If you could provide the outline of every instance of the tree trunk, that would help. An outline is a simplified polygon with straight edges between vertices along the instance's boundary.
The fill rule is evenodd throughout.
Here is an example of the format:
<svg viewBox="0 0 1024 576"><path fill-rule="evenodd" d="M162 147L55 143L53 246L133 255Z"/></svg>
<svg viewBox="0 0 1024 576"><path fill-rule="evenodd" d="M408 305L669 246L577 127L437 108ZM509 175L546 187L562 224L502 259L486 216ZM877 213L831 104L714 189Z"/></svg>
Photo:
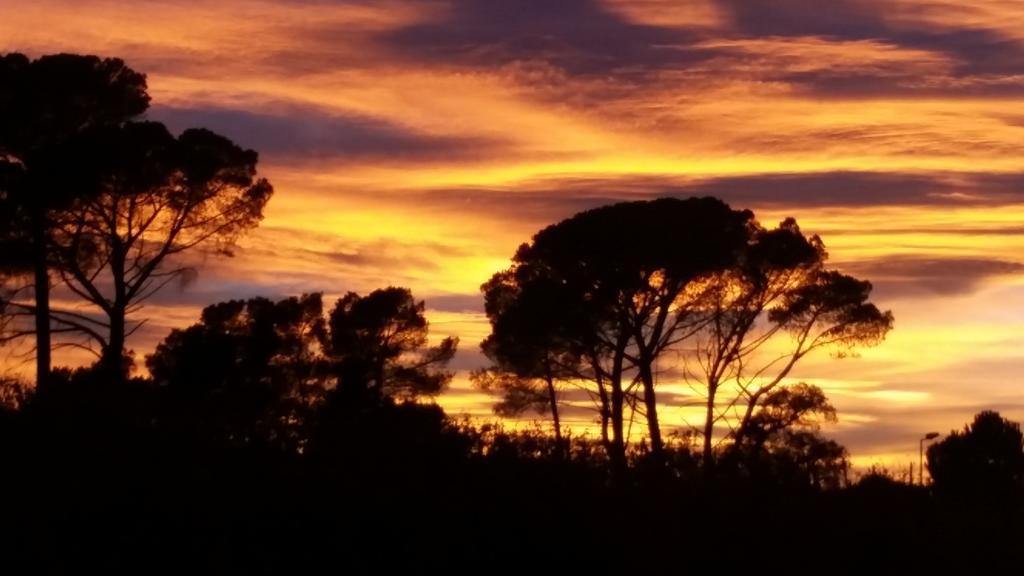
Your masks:
<svg viewBox="0 0 1024 576"><path fill-rule="evenodd" d="M757 403L755 398L748 406L746 413L737 426L735 434L733 436L733 444L737 446L741 445L745 440L753 412L753 405Z"/></svg>
<svg viewBox="0 0 1024 576"><path fill-rule="evenodd" d="M660 426L657 411L657 402L654 387L654 380L650 362L645 359L641 361L639 368L641 378L644 389L644 398L652 456L659 462L663 457L663 442L660 431Z"/></svg>
<svg viewBox="0 0 1024 576"><path fill-rule="evenodd" d="M712 439L715 417L714 410L717 388L717 384L709 383L708 388L708 395L706 411L706 417L704 429L703 461L705 474L709 473L714 464L713 446Z"/></svg>
<svg viewBox="0 0 1024 576"><path fill-rule="evenodd" d="M549 405L552 417L555 441L560 455L567 456L567 447L563 446L563 440L561 432L559 411L557 401L557 396L553 377L549 367L545 376L547 388Z"/></svg>
<svg viewBox="0 0 1024 576"><path fill-rule="evenodd" d="M610 399L600 371L595 364L595 378L597 383L600 406L601 437L602 443L606 450L610 451L609 431L610 413Z"/></svg>
<svg viewBox="0 0 1024 576"><path fill-rule="evenodd" d="M127 379L127 372L124 360L124 352L126 345L126 308L122 305L115 303L109 317L109 333L106 347L102 350L101 369L105 376L116 382L121 382Z"/></svg>
<svg viewBox="0 0 1024 576"><path fill-rule="evenodd" d="M106 346L103 351L101 362L102 369L111 383L119 383L127 380L127 372L124 360L124 354L126 343L126 319L128 303L128 296L125 271L126 251L125 246L115 228L111 233L109 240L112 249L111 266L114 288L114 297L108 312L109 324L109 333Z"/></svg>
<svg viewBox="0 0 1024 576"><path fill-rule="evenodd" d="M627 469L625 450L624 427L624 409L625 401L622 383L622 377L623 353L616 353L613 363L612 373L609 378L611 387L611 419L612 435L610 457L612 468L612 477L613 483L620 486L624 485Z"/></svg>
<svg viewBox="0 0 1024 576"><path fill-rule="evenodd" d="M772 388L763 388L749 395L749 399L742 418L737 428L736 434L734 437L734 443L739 444L743 442L758 403L765 390L769 390Z"/></svg>
<svg viewBox="0 0 1024 576"><path fill-rule="evenodd" d="M43 390L49 382L52 366L50 315L50 294L48 262L46 214L41 207L34 207L32 217L33 234L32 239L32 261L34 276L34 292L35 306L34 313L36 348L36 390Z"/></svg>

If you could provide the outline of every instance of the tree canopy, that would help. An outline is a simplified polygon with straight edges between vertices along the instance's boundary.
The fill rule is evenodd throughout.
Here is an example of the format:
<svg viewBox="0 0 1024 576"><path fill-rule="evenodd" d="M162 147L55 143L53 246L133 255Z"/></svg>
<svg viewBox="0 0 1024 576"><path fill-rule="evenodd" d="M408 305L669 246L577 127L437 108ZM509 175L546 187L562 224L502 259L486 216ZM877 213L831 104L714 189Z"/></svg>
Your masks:
<svg viewBox="0 0 1024 576"><path fill-rule="evenodd" d="M7 271L31 269L34 273L32 303L12 293L5 301L10 309L35 316L34 328L15 331L9 337L35 334L38 374L49 373L51 333L78 334L99 348L73 340L61 344L89 348L114 377L125 378L130 362L125 356L126 339L139 324L130 325L128 317L139 310L144 301L188 270L175 256L201 246L228 254L237 237L257 225L273 190L267 181L256 176L257 154L205 129L190 129L175 137L162 124L138 120L149 104L145 76L128 68L121 60L64 54L32 59L12 53L0 61L0 105L6 118L0 125L0 242L9 247L24 246L28 259L6 266ZM93 309L55 308L48 303L52 279Z"/></svg>
<svg viewBox="0 0 1024 576"><path fill-rule="evenodd" d="M458 345L454 338L446 338L434 347L427 346L429 326L423 314L424 302L415 300L408 289L391 287L360 296L352 292L340 299L326 318L319 292L277 301L261 298L227 301L204 308L199 322L189 328L174 330L145 361L154 384L161 392L169 423L192 423L199 438L237 445L271 445L294 450L304 445L307 431L300 427L333 394L335 403L349 403L349 414L395 401L399 402L437 394L452 376L443 370Z"/></svg>
<svg viewBox="0 0 1024 576"><path fill-rule="evenodd" d="M699 289L701 307L697 315L704 319L691 336L692 353L685 358L684 377L691 385L704 392L706 413L702 431L706 463L710 464L713 453L715 425L726 424L730 432L723 437L740 443L761 401L787 379L800 360L819 349L826 349L841 357L851 353L858 346L872 346L882 341L893 325L893 314L882 311L870 302L871 284L826 267L828 255L821 238L805 236L794 219L788 218L775 229L756 227L737 265L708 276L701 281Z"/></svg>
<svg viewBox="0 0 1024 576"><path fill-rule="evenodd" d="M164 399L169 426L190 426L197 440L239 445L256 443L296 447L302 435L297 428L303 416L323 397L325 377L319 353L319 345L326 333L320 294L313 294L274 302L264 298L223 302L204 308L199 323L185 329L174 330L146 360L147 367Z"/></svg>
<svg viewBox="0 0 1024 576"><path fill-rule="evenodd" d="M982 411L975 416L972 422L959 431L954 430L946 438L929 446L927 453L927 465L935 487L942 492L969 498L1005 498L1011 494L1024 495L1024 437L1019 424L1003 418L997 411Z"/></svg>
<svg viewBox="0 0 1024 576"><path fill-rule="evenodd" d="M33 303L27 310L34 318L33 333L36 341L37 384L44 384L51 368L50 244L55 218L76 200L88 196L94 189L95 183L81 177L80 164L70 143L85 131L118 126L144 112L150 103L145 76L131 69L120 59L68 54L49 55L33 60L22 54L12 53L0 57L0 177L4 180L0 197L0 228L5 244L14 242L26 248L26 268L31 268Z"/></svg>
<svg viewBox="0 0 1024 576"><path fill-rule="evenodd" d="M453 375L442 368L454 357L458 343L458 338L447 337L435 346L428 346L428 323L424 314L425 302L415 300L410 290L405 288L389 287L374 291L364 296L351 292L337 301L329 316L330 334L326 353L333 359L342 386L351 385L368 388L374 394L410 398L422 395L435 395L442 391Z"/></svg>
<svg viewBox="0 0 1024 576"><path fill-rule="evenodd" d="M702 428L705 459L712 459L714 424L729 418L741 435L762 399L784 381L801 358L822 347L844 354L856 346L878 343L892 326L892 316L869 303L871 284L825 268L826 252L820 238L804 236L792 218L771 230L760 225L750 211L736 210L714 198L664 199L624 203L589 210L543 230L516 252L511 269L497 274L482 287L493 332L482 347L496 367L479 378L486 384L504 391L507 406L538 405L543 392L531 383L546 374L584 386L595 400L611 457L621 463L625 452L624 423L631 412L645 417L651 448L656 456L662 447L656 388L658 362L670 351L684 359L684 375L706 391L707 418ZM788 342L787 353L763 359L763 349L779 341ZM727 387L732 395L723 402L718 393ZM553 386L548 386L548 403L555 399Z"/></svg>
<svg viewBox="0 0 1024 576"><path fill-rule="evenodd" d="M273 190L267 181L256 176L257 153L240 147L224 137L204 129L190 129L174 138L161 123L129 122L123 125L90 131L79 140L82 162L97 184L96 192L77 200L54 221L53 246L55 267L67 288L100 311L106 319L99 321L65 313L56 316L60 323L83 332L99 343L101 361L113 375L125 372L124 347L133 327L128 325L128 316L158 291L190 270L174 258L183 252L208 246L218 252L228 254L238 237L258 224Z"/></svg>

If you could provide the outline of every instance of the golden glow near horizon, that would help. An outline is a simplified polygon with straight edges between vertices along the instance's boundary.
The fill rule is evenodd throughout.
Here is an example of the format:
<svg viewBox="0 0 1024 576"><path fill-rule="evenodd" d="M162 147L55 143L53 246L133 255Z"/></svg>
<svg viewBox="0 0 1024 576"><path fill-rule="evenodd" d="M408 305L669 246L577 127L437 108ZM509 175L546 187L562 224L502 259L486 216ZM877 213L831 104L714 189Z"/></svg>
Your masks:
<svg viewBox="0 0 1024 576"><path fill-rule="evenodd" d="M856 463L910 459L923 432L959 427L981 408L995 408L1018 420L1024 419L1019 372L1024 365L1024 50L1024 6L1008 1L834 0L825 11L813 0L760 3L731 0L575 0L564 2L270 0L221 2L78 0L0 0L0 50L39 55L64 51L117 56L148 75L154 106L149 116L177 128L205 125L261 152L261 169L278 190L260 229L244 240L236 259L196 258L202 272L196 282L161 295L147 310L153 320L131 343L141 358L172 327L193 322L201 306L232 297L282 296L321 289L330 296L393 284L408 286L428 303L435 333L460 335L459 376L442 403L451 411L487 416L490 400L469 387L465 371L481 363L476 345L488 331L477 289L535 231L581 209L612 201L667 195L711 194L752 210L768 225L792 214L806 231L823 235L835 265L876 283L878 303L896 314L896 328L885 343L854 358L810 357L791 378L821 384L840 411L840 423L829 432L852 449ZM684 423L688 407L671 407L663 415L666 427ZM683 384L664 381L662 394L686 398ZM584 428L592 417L577 409L568 420Z"/></svg>

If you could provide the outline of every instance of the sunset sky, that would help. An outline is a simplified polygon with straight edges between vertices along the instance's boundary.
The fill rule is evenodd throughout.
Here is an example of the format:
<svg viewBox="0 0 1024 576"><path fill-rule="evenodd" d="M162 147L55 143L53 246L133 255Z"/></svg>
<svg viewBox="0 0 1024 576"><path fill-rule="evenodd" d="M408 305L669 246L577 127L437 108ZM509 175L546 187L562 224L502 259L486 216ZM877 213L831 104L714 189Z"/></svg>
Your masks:
<svg viewBox="0 0 1024 576"><path fill-rule="evenodd" d="M153 105L147 116L177 129L203 125L261 152L260 169L277 189L263 222L232 259L205 258L193 283L165 292L142 313L152 319L131 344L141 358L171 329L195 321L202 306L230 298L323 291L331 296L400 284L427 301L434 333L460 335L459 376L441 402L450 412L489 415L491 399L469 387L464 371L482 364L476 346L488 331L478 288L536 231L582 209L620 200L712 194L754 212L766 226L792 215L806 232L822 235L834 266L875 283L878 306L894 311L897 326L885 343L854 358L811 357L792 378L821 385L839 410L840 422L827 432L849 448L857 465L915 459L922 434L959 427L982 408L1024 421L1024 128L1024 3L1017 0L358 0L107 1L0 0L0 52L77 52L119 57L148 76ZM685 409L663 415L665 427L684 425ZM580 410L575 423L585 425L590 417Z"/></svg>

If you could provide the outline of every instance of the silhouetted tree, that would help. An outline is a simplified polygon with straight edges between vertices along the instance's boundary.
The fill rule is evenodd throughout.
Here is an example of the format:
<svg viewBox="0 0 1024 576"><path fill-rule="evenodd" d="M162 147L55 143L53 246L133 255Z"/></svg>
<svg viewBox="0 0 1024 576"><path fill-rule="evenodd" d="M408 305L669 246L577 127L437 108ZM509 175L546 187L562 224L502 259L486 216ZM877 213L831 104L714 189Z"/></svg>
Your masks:
<svg viewBox="0 0 1024 576"><path fill-rule="evenodd" d="M7 308L7 303L15 298L18 291L14 283L19 276L30 274L32 270L32 264L28 256L29 243L26 241L20 217L20 211L14 200L19 188L23 185L24 171L20 166L10 161L0 159L0 345L8 341L8 335L2 330L13 317L15 310Z"/></svg>
<svg viewBox="0 0 1024 576"><path fill-rule="evenodd" d="M993 411L984 411L977 414L972 422L961 431L953 431L944 439L929 446L927 452L927 466L936 490L943 492L971 498L987 498L1003 500L1014 494L1020 495L1024 487L1024 437L1018 423L1009 421Z"/></svg>
<svg viewBox="0 0 1024 576"><path fill-rule="evenodd" d="M21 237L16 208L10 200L11 196L19 184L17 180L21 177L22 169L11 162L0 160L0 347L15 337L7 331L14 317L13 311L8 304L15 296L18 291L10 283L20 275L31 272L31 263L25 256L26 246Z"/></svg>
<svg viewBox="0 0 1024 576"><path fill-rule="evenodd" d="M556 285L537 279L524 286L520 285L511 271L495 274L482 288L485 296L485 309L491 324L492 332L481 344L481 350L493 362L493 366L475 371L471 377L476 385L486 391L500 393L503 399L494 406L495 413L502 416L517 416L530 409L550 413L556 444L563 445L559 406L559 382L570 382L579 375L579 369L583 361L581 348L575 345L573 339L586 324L586 318L572 316L573 302L559 300L567 294ZM607 418L602 416L602 430L607 438Z"/></svg>
<svg viewBox="0 0 1024 576"><path fill-rule="evenodd" d="M695 388L704 388L706 412L703 430L705 466L711 466L714 453L712 439L715 424L723 421L736 423L735 440L741 444L761 400L784 382L800 360L818 349L829 348L842 356L858 345L872 345L881 341L892 327L893 317L868 301L871 284L824 268L827 254L818 236L804 237L794 219L786 219L778 228L769 230L757 226L737 265L704 278L698 290L703 303L696 315L706 317L693 336L693 352L687 355L685 375ZM722 402L719 394L727 389L733 396Z"/></svg>
<svg viewBox="0 0 1024 576"><path fill-rule="evenodd" d="M173 331L145 361L159 391L168 425L201 441L211 441L224 445L273 445L295 449L301 442L301 425L308 410L320 401L324 392L327 373L318 349L326 334L320 293L275 302L262 298L230 301L210 306L203 310L200 322L186 329Z"/></svg>
<svg viewBox="0 0 1024 576"><path fill-rule="evenodd" d="M582 360L572 371L596 384L601 413L608 415L611 430L610 455L617 470L625 465L625 415L628 407L636 407L646 418L652 453L660 457L663 445L657 413L654 365L665 351L677 345L695 328L688 310L694 301L688 291L693 280L732 265L748 237L753 218L750 212L733 210L721 201L710 198L684 200L670 199L616 204L584 212L539 232L531 244L520 246L511 269L484 287L512 284L512 294L530 294L530 286L540 282L558 293L557 301L566 304L550 319L553 324L572 316L585 318L587 322L565 321L572 331L558 336L572 356Z"/></svg>
<svg viewBox="0 0 1024 576"><path fill-rule="evenodd" d="M453 375L443 369L456 353L458 338L448 337L435 346L428 346L428 323L424 314L424 302L415 300L407 288L388 287L374 291L364 297L352 292L338 300L329 317L330 333L326 353L333 359L340 386L364 387L374 395L412 398L422 395L437 395L448 383Z"/></svg>
<svg viewBox="0 0 1024 576"><path fill-rule="evenodd" d="M104 321L80 315L62 322L89 335L101 345L100 363L112 378L126 374L125 343L131 332L126 318L159 290L189 270L173 258L186 251L208 247L228 255L238 237L258 224L273 189L267 181L256 177L257 152L241 148L225 138L204 129L191 129L174 138L161 123L132 123L92 130L79 139L81 153L98 184L96 193L75 200L70 207L54 219L53 239L56 268L71 291L101 311Z"/></svg>
<svg viewBox="0 0 1024 576"><path fill-rule="evenodd" d="M836 412L820 388L803 383L790 386L778 387L764 394L752 416L740 425L744 427L736 435L737 441L728 447L724 460L756 475L769 474L779 478L797 480L815 488L838 488L845 484L848 469L847 452L841 445L821 437L819 433L821 422L836 422Z"/></svg>
<svg viewBox="0 0 1024 576"><path fill-rule="evenodd" d="M0 225L0 261L0 313L0 347L21 337L20 333L12 328L17 315L17 309L16 304L12 304L20 291L13 285L20 273L26 272L26 268L21 265L20 255L25 253L17 249L16 242L5 242L2 238L4 234L2 222ZM0 189L0 197L4 193Z"/></svg>
<svg viewBox="0 0 1024 576"><path fill-rule="evenodd" d="M46 56L33 61L21 54L13 53L0 57L0 163L4 172L20 172L16 178L6 178L8 187L0 198L3 204L7 241L16 240L25 246L32 271L33 305L24 309L33 315L36 346L37 385L44 385L51 368L51 320L61 323L66 317L51 314L50 294L51 235L55 220L74 200L90 193L92 183L71 178L80 174L76 168L77 158L68 153L67 144L85 130L105 126L115 126L142 113L148 106L145 76L130 69L121 60L66 54Z"/></svg>
<svg viewBox="0 0 1024 576"><path fill-rule="evenodd" d="M837 422L836 410L819 387L803 383L774 389L766 394L751 418L743 423L744 429L733 446L743 449L749 448L760 449L775 435L783 431L795 428L817 429L821 422Z"/></svg>

